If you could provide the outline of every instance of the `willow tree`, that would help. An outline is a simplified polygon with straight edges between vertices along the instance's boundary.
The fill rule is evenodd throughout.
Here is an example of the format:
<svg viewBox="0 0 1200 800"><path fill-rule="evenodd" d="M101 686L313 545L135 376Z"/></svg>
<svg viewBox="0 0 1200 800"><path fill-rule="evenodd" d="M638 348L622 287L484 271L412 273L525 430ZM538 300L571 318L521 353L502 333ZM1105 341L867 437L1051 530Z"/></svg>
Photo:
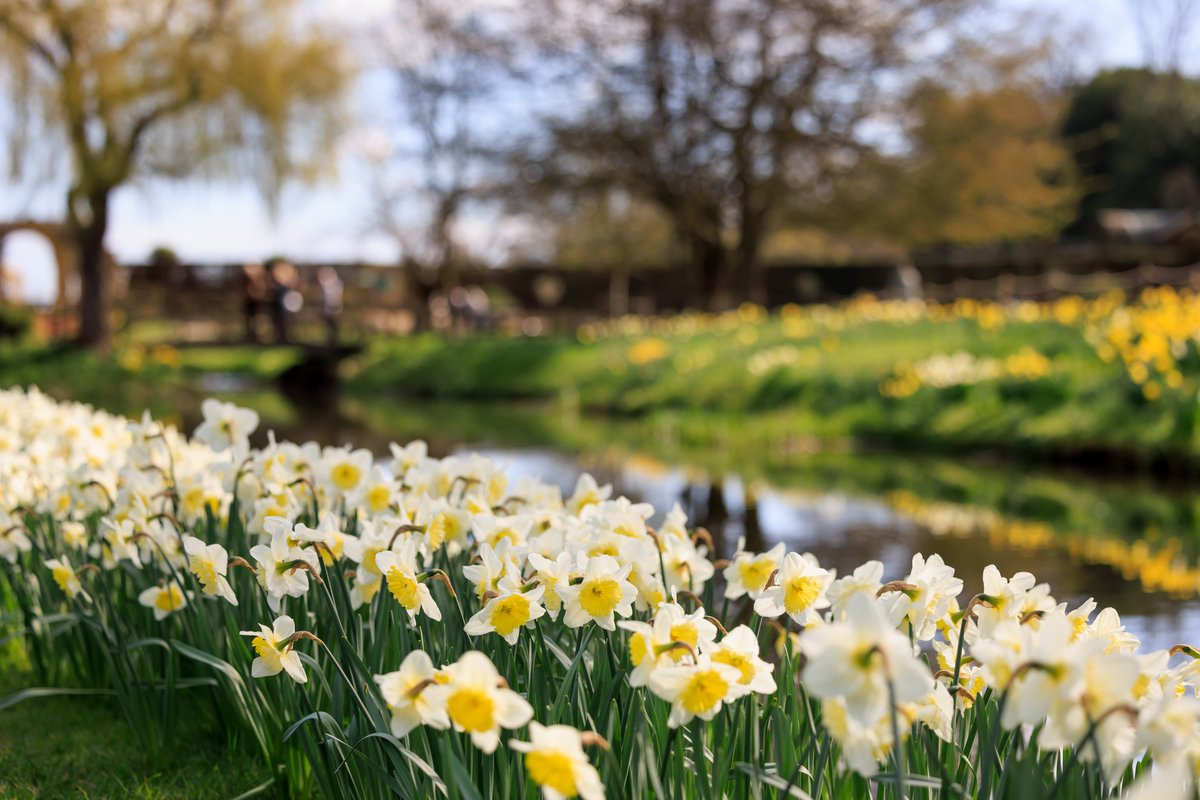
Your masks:
<svg viewBox="0 0 1200 800"><path fill-rule="evenodd" d="M303 17L294 0L5 0L0 5L0 80L11 100L16 122L10 140L16 174L35 148L50 146L70 153L65 210L77 246L81 291L79 342L104 347L109 339L110 276L103 255L103 243L110 220L110 201L116 189L136 179L181 178L199 171L254 178L273 201L288 178L317 178L343 118L341 104L350 76L350 64L330 31Z"/></svg>

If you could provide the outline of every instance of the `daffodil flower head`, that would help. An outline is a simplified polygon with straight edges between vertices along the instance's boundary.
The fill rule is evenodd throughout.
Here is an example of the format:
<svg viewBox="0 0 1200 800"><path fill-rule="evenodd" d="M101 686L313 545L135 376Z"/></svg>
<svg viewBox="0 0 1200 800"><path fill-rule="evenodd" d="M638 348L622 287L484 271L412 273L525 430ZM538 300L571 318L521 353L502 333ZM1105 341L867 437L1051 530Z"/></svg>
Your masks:
<svg viewBox="0 0 1200 800"><path fill-rule="evenodd" d="M563 725L544 726L532 721L529 726L530 741L510 740L509 747L524 754L525 767L531 779L541 788L545 800L564 800L577 797L587 800L604 800L605 789L598 772L588 759L583 749L583 738L577 729Z"/></svg>
<svg viewBox="0 0 1200 800"><path fill-rule="evenodd" d="M138 600L141 605L152 609L156 621L161 621L171 614L184 608L188 603L188 595L176 582L170 581L164 586L156 586L145 589L138 595Z"/></svg>
<svg viewBox="0 0 1200 800"><path fill-rule="evenodd" d="M510 645L516 645L521 628L532 626L535 620L547 613L541 604L544 588L538 584L530 588L518 586L507 576L499 581L497 594L486 602L484 607L467 621L464 630L468 635L478 636L493 632L498 633Z"/></svg>
<svg viewBox="0 0 1200 800"><path fill-rule="evenodd" d="M806 625L815 619L818 610L829 607L826 591L836 576L832 571L821 568L815 557L810 554L787 553L773 583L765 589L754 604L754 611L762 616L771 618L786 614L793 620L801 625Z"/></svg>
<svg viewBox="0 0 1200 800"><path fill-rule="evenodd" d="M396 551L390 550L379 553L375 558L375 562L391 595L408 613L410 621L414 621L421 612L438 622L442 619L441 612L422 576L417 573L415 550L415 543L411 540L405 540Z"/></svg>
<svg viewBox="0 0 1200 800"><path fill-rule="evenodd" d="M709 657L702 655L694 662L658 668L651 674L648 686L656 696L672 704L667 724L672 728L687 724L694 718L710 720L719 712L724 703L743 696L749 692L749 688L740 682L741 674L739 670L727 664L712 661Z"/></svg>
<svg viewBox="0 0 1200 800"><path fill-rule="evenodd" d="M581 581L558 590L564 604L564 623L571 628L580 627L590 621L607 630L615 630L615 615L626 617L631 616L637 591L628 578L632 568L629 564L621 565L616 559L609 556L588 557Z"/></svg>
<svg viewBox="0 0 1200 800"><path fill-rule="evenodd" d="M416 727L423 724L436 729L447 729L450 725L446 704L446 688L437 682L437 672L427 653L421 650L414 650L407 655L396 672L373 676L392 716L390 726L391 733L398 738L404 738Z"/></svg>
<svg viewBox="0 0 1200 800"><path fill-rule="evenodd" d="M490 659L479 651L469 651L444 670L448 680L446 684L446 707L449 718L455 729L469 733L473 744L485 753L493 753L500 741L500 728L515 729L527 724L534 714L532 708L524 698L502 684L502 679Z"/></svg>
<svg viewBox="0 0 1200 800"><path fill-rule="evenodd" d="M740 624L722 637L720 641L708 647L708 652L713 662L730 665L739 671L739 684L748 687L751 692L769 695L776 691L776 683L773 677L773 666L761 658L758 638L750 627Z"/></svg>
<svg viewBox="0 0 1200 800"><path fill-rule="evenodd" d="M752 599L757 599L767 588L769 579L780 568L786 549L784 543L779 543L764 554L756 554L738 551L723 574L726 581L726 596L732 600L747 595Z"/></svg>
<svg viewBox="0 0 1200 800"><path fill-rule="evenodd" d="M219 544L207 545L196 537L184 536L183 541L184 550L188 558L188 569L200 583L204 594L211 596L220 596L233 605L238 605L238 600L227 578L228 554L224 547Z"/></svg>
<svg viewBox="0 0 1200 800"><path fill-rule="evenodd" d="M259 423L259 415L251 409L240 408L231 403L222 402L209 397L201 405L203 421L193 434L193 439L208 445L215 451L220 452L231 448L238 452L245 452L249 446L249 436L256 430Z"/></svg>
<svg viewBox="0 0 1200 800"><path fill-rule="evenodd" d="M807 659L801 679L811 695L821 698L839 697L845 701L848 713L858 716L860 723L869 724L880 703L889 708L893 692L897 705L919 701L933 689L933 678L927 667L916 656L909 640L892 625L881 602L862 593L855 593L847 603L845 620L808 630L799 639L801 649Z"/></svg>
<svg viewBox="0 0 1200 800"><path fill-rule="evenodd" d="M252 665L252 676L256 678L270 677L284 671L298 683L304 684L308 681L299 653L293 648L296 631L295 623L291 617L285 615L277 618L271 627L260 624L258 631L242 631L240 635L252 637L251 645L256 655Z"/></svg>
<svg viewBox="0 0 1200 800"><path fill-rule="evenodd" d="M63 554L61 558L45 560L44 564L51 572L52 578L58 587L70 598L79 597L84 600L90 602L91 598L84 590L76 572L67 556Z"/></svg>

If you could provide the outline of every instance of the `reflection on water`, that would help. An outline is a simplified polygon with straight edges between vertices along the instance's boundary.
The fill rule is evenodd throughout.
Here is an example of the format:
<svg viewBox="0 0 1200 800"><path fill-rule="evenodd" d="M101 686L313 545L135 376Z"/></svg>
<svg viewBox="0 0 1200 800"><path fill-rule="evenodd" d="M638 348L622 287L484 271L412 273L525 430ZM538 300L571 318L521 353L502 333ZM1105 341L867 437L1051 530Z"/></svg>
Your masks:
<svg viewBox="0 0 1200 800"><path fill-rule="evenodd" d="M678 501L695 524L709 528L722 556L728 556L742 538L755 550L782 541L845 573L870 558L883 561L888 577L906 575L913 552L940 552L964 580L967 593L979 592L982 568L993 562L1006 574L1026 569L1051 585L1055 597L1073 606L1090 596L1119 610L1127 626L1154 649L1200 638L1200 501L1180 492L1125 482L1101 482L1084 477L894 453L781 453L767 442L739 441L737 427L712 432L717 445L685 442L661 432L679 425L590 419L548 408L425 403L342 401L334 407L298 408L274 393L236 391L227 398L257 408L263 416L262 438L270 427L282 438L364 446L384 455L388 442L424 438L435 456L476 450L506 463L512 479L531 474L569 490L584 469L632 498L649 501L663 514ZM129 397L92 399L118 413L137 414L143 404L189 431L198 423L199 396L179 392L140 398L140 405L129 405Z"/></svg>
<svg viewBox="0 0 1200 800"><path fill-rule="evenodd" d="M883 562L886 576L906 575L913 552L940 552L963 579L969 594L983 590L979 579L986 564L995 563L1005 575L1026 569L1050 584L1056 597L1073 607L1090 596L1119 610L1127 627L1141 638L1147 648L1165 648L1180 642L1200 639L1200 605L1195 572L1183 563L1175 565L1191 578L1190 591L1145 591L1137 570L1126 570L1079 547L1080 536L1056 538L1054 531L1036 523L1016 523L1015 529L1035 528L1046 535L1023 539L1006 537L1015 524L983 509L940 503L919 506L914 496L883 498L822 491L782 490L763 485L746 485L734 475L717 483L697 485L687 469L650 464L644 458L628 459L623 463L596 462L585 457L582 461L597 478L614 484L616 492L653 503L660 516L678 501L696 524L708 527L724 557L729 555L743 536L757 549L782 541L793 549L812 552L823 564L847 573L870 558ZM557 484L568 494L583 467L580 458L550 449L477 447L466 444L451 448L451 452L479 451L507 464L510 476L533 475ZM1109 541L1108 549L1136 558L1137 547L1116 547Z"/></svg>

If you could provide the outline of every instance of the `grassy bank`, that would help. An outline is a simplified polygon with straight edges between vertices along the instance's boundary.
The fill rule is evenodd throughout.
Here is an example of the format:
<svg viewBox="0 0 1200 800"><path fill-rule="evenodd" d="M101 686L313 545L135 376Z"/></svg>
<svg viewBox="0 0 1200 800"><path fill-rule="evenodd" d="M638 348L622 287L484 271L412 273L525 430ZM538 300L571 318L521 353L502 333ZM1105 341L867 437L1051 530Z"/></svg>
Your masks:
<svg viewBox="0 0 1200 800"><path fill-rule="evenodd" d="M375 343L355 367L347 386L352 393L375 395L382 392L455 399L548 398L607 414L640 416L665 411L727 415L751 421L773 437L867 440L951 451L988 449L1094 462L1096 456L1144 466L1159 461L1194 461L1200 454L1196 399L1200 369L1194 341L1200 304L1193 296L1160 291L1128 306L1116 297L1003 307L964 301L951 306L857 301L834 308L790 309L770 317L755 307L720 316L693 315L661 320L630 319L581 329L577 337L529 339L480 336L455 340L425 338Z"/></svg>
<svg viewBox="0 0 1200 800"><path fill-rule="evenodd" d="M577 334L530 338L482 334L453 339L432 335L368 340L363 354L344 363L345 393L356 398L407 397L479 401L536 400L615 417L634 417L677 427L676 435L693 445L722 445L710 433L733 427L735 439L808 450L810 438L859 447L880 445L946 452L993 451L1035 459L1071 461L1089 467L1194 472L1200 459L1198 412L1200 299L1164 288L1131 300L1113 294L1089 301L1070 297L1051 303L1001 305L964 301L944 306L862 299L834 307L788 308L771 316L752 306L722 315L691 315L659 319L634 318L581 328ZM28 345L0 349L0 385L36 384L61 397L83 398L106 406L109 393L127 402L131 392L155 413L172 417L178 410L171 386L214 391L213 373L267 384L303 356L299 350L243 346L175 348L156 342L148 331L125 332L109 357Z"/></svg>

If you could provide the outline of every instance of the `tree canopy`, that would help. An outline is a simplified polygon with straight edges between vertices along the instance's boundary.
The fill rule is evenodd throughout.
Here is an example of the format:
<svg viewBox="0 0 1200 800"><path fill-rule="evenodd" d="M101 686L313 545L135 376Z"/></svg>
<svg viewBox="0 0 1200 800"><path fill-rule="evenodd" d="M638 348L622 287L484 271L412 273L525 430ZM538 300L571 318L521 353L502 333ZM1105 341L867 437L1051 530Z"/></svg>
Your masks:
<svg viewBox="0 0 1200 800"><path fill-rule="evenodd" d="M179 178L199 170L256 180L270 199L277 196L285 180L294 177L310 179L329 166L330 147L343 122L342 98L352 69L334 32L304 20L294 0L9 0L0 7L0 80L19 115L9 142L14 171L20 172L44 146L71 154L65 213L77 236L82 283L81 340L102 345L108 337L108 280L101 256L111 194L116 188L139 178Z"/></svg>

